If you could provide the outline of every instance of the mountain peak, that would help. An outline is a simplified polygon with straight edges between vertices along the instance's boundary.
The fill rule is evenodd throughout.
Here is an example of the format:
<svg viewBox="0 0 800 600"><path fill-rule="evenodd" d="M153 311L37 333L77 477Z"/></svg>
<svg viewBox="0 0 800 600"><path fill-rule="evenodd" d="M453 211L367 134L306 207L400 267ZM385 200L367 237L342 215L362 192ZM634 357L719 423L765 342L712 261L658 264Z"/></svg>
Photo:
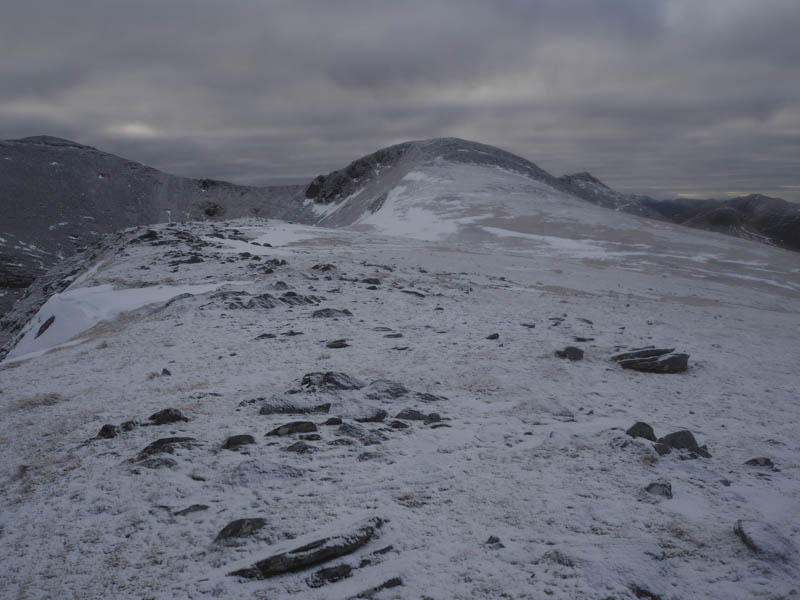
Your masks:
<svg viewBox="0 0 800 600"><path fill-rule="evenodd" d="M34 136L17 139L7 140L15 143L32 144L65 147L82 148L86 149L91 147L66 139L53 136L44 135Z"/></svg>

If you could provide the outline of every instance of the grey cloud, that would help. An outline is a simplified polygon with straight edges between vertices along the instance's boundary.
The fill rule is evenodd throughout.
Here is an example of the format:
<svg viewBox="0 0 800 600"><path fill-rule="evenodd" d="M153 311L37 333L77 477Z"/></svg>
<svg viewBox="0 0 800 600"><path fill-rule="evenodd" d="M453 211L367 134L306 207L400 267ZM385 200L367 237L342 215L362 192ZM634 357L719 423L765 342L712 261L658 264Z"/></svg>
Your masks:
<svg viewBox="0 0 800 600"><path fill-rule="evenodd" d="M490 3L474 0L342 1L174 0L70 0L30 0L5 9L0 26L0 138L44 133L65 136L178 174L224 178L244 183L296 180L330 170L379 147L409 139L450 135L472 138L514 151L557 173L588 169L617 187L659 195L697 191L709 196L736 190L776 192L800 201L796 172L800 127L787 127L784 114L800 114L800 39L792 29L800 19L800 5L792 0L539 0L508 0Z"/></svg>

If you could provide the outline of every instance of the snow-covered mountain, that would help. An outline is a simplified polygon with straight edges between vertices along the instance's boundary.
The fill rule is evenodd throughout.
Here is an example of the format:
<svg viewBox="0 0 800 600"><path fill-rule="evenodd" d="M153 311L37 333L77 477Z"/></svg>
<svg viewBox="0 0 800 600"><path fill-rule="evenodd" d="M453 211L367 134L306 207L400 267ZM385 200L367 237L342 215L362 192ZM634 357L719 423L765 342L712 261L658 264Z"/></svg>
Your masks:
<svg viewBox="0 0 800 600"><path fill-rule="evenodd" d="M251 219L141 227L117 233L55 268L8 318L19 326L14 346L0 367L0 481L0 555L5 595L16 598L616 598L782 598L797 594L800 571L798 401L800 273L795 252L592 206L524 163L499 164L481 148L438 142L425 147L398 147L339 180L317 180L304 205L325 227Z"/></svg>
<svg viewBox="0 0 800 600"><path fill-rule="evenodd" d="M38 136L24 139L0 141L0 315L4 314L29 284L49 267L70 256L78 249L96 242L101 236L130 226L166 222L171 217L174 221L232 218L256 215L290 220L303 218L304 212L300 203L294 200L302 188L295 186L260 188L248 187L207 179L196 180L167 174L146 166L72 141L46 136Z"/></svg>

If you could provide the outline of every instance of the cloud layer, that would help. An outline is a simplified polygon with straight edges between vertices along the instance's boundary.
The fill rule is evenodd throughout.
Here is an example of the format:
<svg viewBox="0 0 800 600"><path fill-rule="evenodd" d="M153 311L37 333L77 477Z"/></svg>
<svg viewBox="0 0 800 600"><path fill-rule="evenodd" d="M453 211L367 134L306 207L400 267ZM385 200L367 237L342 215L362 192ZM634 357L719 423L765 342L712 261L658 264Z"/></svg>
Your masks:
<svg viewBox="0 0 800 600"><path fill-rule="evenodd" d="M555 174L586 169L618 189L660 196L690 195L707 197L758 191L800 201L800 35L800 4L795 0L501 0L492 3L472 0L337 1L189 0L28 0L5 8L0 25L0 138L47 134L75 139L173 173L255 183L305 180L386 145L412 139L454 135L492 144L522 155Z"/></svg>

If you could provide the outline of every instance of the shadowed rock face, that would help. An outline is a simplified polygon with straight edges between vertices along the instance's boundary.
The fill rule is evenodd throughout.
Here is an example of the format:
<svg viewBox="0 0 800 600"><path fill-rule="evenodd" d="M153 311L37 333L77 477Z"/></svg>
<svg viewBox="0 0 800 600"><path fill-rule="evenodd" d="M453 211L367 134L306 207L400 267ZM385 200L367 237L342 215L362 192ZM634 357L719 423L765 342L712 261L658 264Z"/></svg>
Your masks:
<svg viewBox="0 0 800 600"><path fill-rule="evenodd" d="M23 288L49 267L98 240L102 235L132 226L168 221L167 209L175 221L233 218L255 216L310 222L314 215L301 204L303 186L249 187L206 179L198 180L170 175L149 167L71 141L45 136L0 141L0 303L0 316L6 313Z"/></svg>

